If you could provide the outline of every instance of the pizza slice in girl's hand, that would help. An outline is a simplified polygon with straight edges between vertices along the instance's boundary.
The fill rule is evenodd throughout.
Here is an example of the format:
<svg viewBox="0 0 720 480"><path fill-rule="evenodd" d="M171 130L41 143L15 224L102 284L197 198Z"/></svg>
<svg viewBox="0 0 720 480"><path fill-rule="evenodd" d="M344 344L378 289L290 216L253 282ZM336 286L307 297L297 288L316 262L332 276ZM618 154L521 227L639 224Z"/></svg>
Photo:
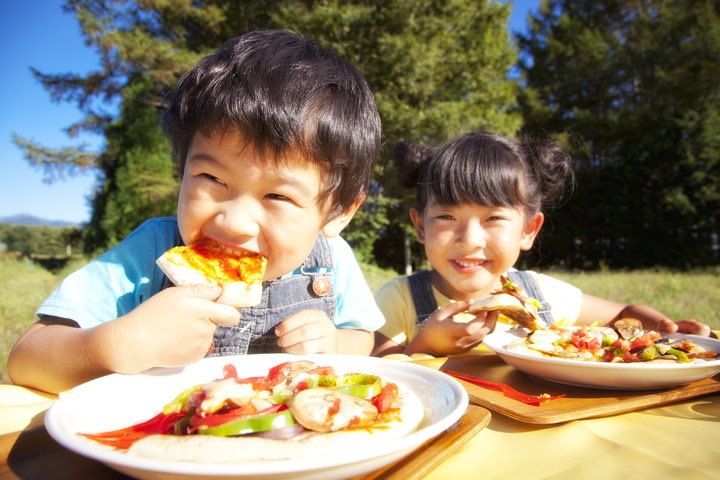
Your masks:
<svg viewBox="0 0 720 480"><path fill-rule="evenodd" d="M176 286L196 285L223 286L223 291L217 302L238 307L246 307L256 305L260 302L262 294L262 281L267 265L267 258L260 254L244 251L234 250L209 239L205 238L189 246L179 246L165 252L156 262L161 269Z"/></svg>

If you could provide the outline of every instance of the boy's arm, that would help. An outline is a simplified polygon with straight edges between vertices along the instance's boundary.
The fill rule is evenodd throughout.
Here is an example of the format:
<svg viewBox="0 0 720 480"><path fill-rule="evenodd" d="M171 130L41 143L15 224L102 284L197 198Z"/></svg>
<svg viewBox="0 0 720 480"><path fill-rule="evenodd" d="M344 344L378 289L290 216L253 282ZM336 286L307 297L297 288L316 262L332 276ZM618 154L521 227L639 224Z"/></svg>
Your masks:
<svg viewBox="0 0 720 480"><path fill-rule="evenodd" d="M8 360L8 372L14 384L55 393L110 373L134 374L156 366L169 367L188 365L201 359L209 347L217 324L236 324L241 316L237 308L212 302L222 293L220 287L195 286L175 287L160 292L123 317L87 329L73 328L72 321L55 317L45 317L26 331L15 344Z"/></svg>
<svg viewBox="0 0 720 480"><path fill-rule="evenodd" d="M589 325L600 320L603 325L611 324L622 318L634 318L641 321L645 329L658 330L670 333L685 333L706 336L714 336L709 326L692 319L688 319L675 322L660 312L650 307L642 305L628 305L615 302L583 293L580 311L576 324L581 324Z"/></svg>

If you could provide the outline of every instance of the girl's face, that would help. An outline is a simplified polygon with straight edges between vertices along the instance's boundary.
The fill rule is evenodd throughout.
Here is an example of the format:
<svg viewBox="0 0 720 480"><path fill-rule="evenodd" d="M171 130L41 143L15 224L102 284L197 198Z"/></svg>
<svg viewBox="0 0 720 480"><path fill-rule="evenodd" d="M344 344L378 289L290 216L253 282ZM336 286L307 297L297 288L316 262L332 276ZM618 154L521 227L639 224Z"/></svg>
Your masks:
<svg viewBox="0 0 720 480"><path fill-rule="evenodd" d="M541 212L528 220L521 209L504 207L486 207L475 204L451 207L438 205L430 201L422 214L414 209L410 213L420 242L424 244L428 259L437 274L432 276L435 286L445 295L457 301L483 298L501 286L498 278L514 265L521 251L530 249L543 223L544 216Z"/></svg>

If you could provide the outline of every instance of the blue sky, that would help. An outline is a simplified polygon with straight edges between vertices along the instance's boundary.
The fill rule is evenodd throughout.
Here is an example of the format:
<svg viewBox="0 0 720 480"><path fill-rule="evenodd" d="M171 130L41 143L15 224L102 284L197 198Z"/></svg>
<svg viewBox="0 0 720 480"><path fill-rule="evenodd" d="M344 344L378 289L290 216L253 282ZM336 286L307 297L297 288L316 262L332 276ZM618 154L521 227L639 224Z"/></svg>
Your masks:
<svg viewBox="0 0 720 480"><path fill-rule="evenodd" d="M48 184L43 183L43 172L32 168L24 158L21 151L12 141L12 133L39 143L47 148L61 148L85 144L89 150L99 150L102 146L102 138L91 134L71 139L65 132L66 128L83 118L83 114L71 103L55 103L31 73L30 66L46 74L74 73L82 75L99 68L99 55L92 49L85 46L77 20L72 15L62 12L62 0L0 0L0 16L3 20L0 30L0 65L4 66L0 78L0 90L3 94L0 106L0 218L23 213L50 220L62 220L79 223L89 220L90 210L87 198L91 195L95 184L94 172ZM524 31L527 12L537 10L540 0L515 0L510 27L512 31Z"/></svg>

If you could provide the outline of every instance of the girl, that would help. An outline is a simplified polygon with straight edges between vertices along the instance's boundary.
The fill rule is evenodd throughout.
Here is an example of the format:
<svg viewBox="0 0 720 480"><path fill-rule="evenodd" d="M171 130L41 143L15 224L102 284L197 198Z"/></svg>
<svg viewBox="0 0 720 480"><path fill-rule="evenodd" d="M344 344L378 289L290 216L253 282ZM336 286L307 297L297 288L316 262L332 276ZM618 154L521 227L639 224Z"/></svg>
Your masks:
<svg viewBox="0 0 720 480"><path fill-rule="evenodd" d="M676 323L650 307L622 304L585 294L571 285L535 272L520 272L512 268L522 251L530 249L544 222L543 208L553 204L563 197L573 178L571 158L555 145L528 141L518 142L497 134L476 131L453 139L434 150L415 143L401 143L394 150L397 182L404 188L417 187L416 207L409 212L419 240L423 245L432 270L392 280L380 289L375 298L386 319L386 324L376 332L374 355L424 353L439 356L464 352L480 344L485 336L494 330L512 328L513 322L496 312L471 315L466 310L475 301L502 287L500 276L505 275L542 304L540 316L543 321L560 325L591 324L599 320L605 325L629 316L641 320L645 328L710 336L710 327L693 320L684 320Z"/></svg>

